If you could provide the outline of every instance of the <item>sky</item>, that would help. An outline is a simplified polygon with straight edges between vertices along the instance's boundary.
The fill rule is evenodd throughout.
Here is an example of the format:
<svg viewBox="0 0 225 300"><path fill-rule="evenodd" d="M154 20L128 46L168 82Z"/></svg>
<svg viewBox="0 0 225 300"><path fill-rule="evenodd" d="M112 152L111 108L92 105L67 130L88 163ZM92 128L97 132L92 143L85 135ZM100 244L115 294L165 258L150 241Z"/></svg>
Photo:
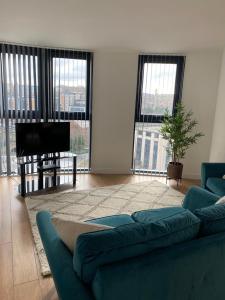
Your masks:
<svg viewBox="0 0 225 300"><path fill-rule="evenodd" d="M77 86L86 85L86 79L87 71L86 73L87 65L86 60L75 59L53 58L53 74L54 78L53 80L56 84L60 81L61 85L73 86ZM26 82L27 85L29 82L29 77L28 70L30 65L30 73L31 85L34 85L34 69L36 73L36 85L38 78L37 57L35 57L35 69L34 66L34 62L33 57L30 57L30 62L28 63L28 55L21 56L19 62L18 55L14 56L16 57L15 63L13 59L13 54L6 54L6 65L7 83L14 83L15 77L17 84L22 84L22 85ZM25 66L26 73L23 72Z"/></svg>
<svg viewBox="0 0 225 300"><path fill-rule="evenodd" d="M142 93L155 94L157 90L158 95L159 94L172 94L174 93L175 85L176 71L177 65L175 64L170 64L150 63L145 63L144 66L144 72Z"/></svg>
<svg viewBox="0 0 225 300"><path fill-rule="evenodd" d="M144 72L142 92L144 93L153 94L157 93L160 94L173 94L175 86L176 70L177 66L176 64L154 63L144 63ZM79 59L63 58L53 58L53 79L54 85L58 85L60 80L60 85L73 86L86 86L87 64L86 60ZM24 84L24 74L23 72L24 62L27 67L26 78L26 82L29 83L28 74L28 55L25 56L25 62L23 61L23 57L21 57L21 61L19 65L18 57L16 54L16 73L17 83L22 82L20 83ZM6 58L6 63L7 81L13 83L14 81L14 72L13 57L11 54L9 60L7 55ZM33 73L34 69L33 64L33 58L30 61L31 80L31 84L34 84ZM37 57L35 60L36 68L36 73L37 71ZM36 75L36 82L37 80L37 74Z"/></svg>
<svg viewBox="0 0 225 300"><path fill-rule="evenodd" d="M81 86L79 85L85 86L86 84L86 75L87 75L86 71L87 65L86 60L74 59L54 58L53 61L53 68L56 80L56 85L59 78L60 80L61 85L74 86Z"/></svg>

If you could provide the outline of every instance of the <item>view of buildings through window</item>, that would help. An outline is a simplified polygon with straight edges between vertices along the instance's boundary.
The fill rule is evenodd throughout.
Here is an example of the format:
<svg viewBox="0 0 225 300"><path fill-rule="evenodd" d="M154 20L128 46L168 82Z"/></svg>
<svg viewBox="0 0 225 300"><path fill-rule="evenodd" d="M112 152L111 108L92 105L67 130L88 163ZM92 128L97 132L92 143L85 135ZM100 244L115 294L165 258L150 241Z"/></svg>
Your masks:
<svg viewBox="0 0 225 300"><path fill-rule="evenodd" d="M56 111L65 111L75 113L86 112L86 90L87 64L86 60L79 59L65 58L53 58L53 92L55 100L56 106Z"/></svg>
<svg viewBox="0 0 225 300"><path fill-rule="evenodd" d="M171 114L172 113L173 107L174 95L175 89L176 71L177 67L176 64L154 63L145 63L143 72L144 76L143 75L142 97L141 114L146 115L155 115L162 116L167 108Z"/></svg>
<svg viewBox="0 0 225 300"><path fill-rule="evenodd" d="M67 118L63 113L68 113L70 116L70 126L71 134L70 143L72 152L78 155L77 160L77 167L80 169L89 169L90 139L90 126L89 117L87 114L87 61L83 59L65 58L57 58L53 58L53 94L55 105L55 111L60 113L61 118ZM72 157L69 164L64 168L72 168Z"/></svg>
<svg viewBox="0 0 225 300"><path fill-rule="evenodd" d="M41 113L40 102L38 72L38 56L12 53L3 53L0 58L1 67L0 82L1 87L0 98L0 174L6 173L8 164L8 173L17 173L15 122L30 122L43 121ZM77 169L89 169L90 137L90 124L87 109L87 59L82 59L52 58L53 61L52 84L53 111L58 113L55 121L63 121L69 119L71 130L71 152L77 153ZM64 162L64 169L72 169L72 158Z"/></svg>
<svg viewBox="0 0 225 300"><path fill-rule="evenodd" d="M136 124L135 133L135 146L134 151L135 155L134 160L136 171L141 170L159 172L165 172L169 159L169 157L166 151L167 143L159 134L160 124L148 124L140 123Z"/></svg>
<svg viewBox="0 0 225 300"><path fill-rule="evenodd" d="M134 160L136 170L142 170L160 172L165 172L169 158L166 151L167 143L166 141L162 139L161 135L159 134L160 124L154 123L156 124L136 123L135 133L135 137Z"/></svg>

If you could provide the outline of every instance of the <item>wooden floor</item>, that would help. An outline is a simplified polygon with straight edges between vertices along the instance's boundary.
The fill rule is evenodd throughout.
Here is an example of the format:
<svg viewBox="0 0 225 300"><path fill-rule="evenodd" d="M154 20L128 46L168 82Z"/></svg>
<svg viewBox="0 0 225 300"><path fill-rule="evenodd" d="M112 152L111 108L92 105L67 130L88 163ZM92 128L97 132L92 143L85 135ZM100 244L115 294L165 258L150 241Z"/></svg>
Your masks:
<svg viewBox="0 0 225 300"><path fill-rule="evenodd" d="M51 277L43 278L40 273L38 260L36 255L29 222L23 199L18 196L17 187L19 181L19 177L0 177L0 300L41 300L53 300L58 299L55 289L53 281ZM147 176L133 175L95 175L85 174L77 176L77 190L85 188L95 187L125 183L138 182L156 179L166 183L165 178L159 178ZM190 185L199 184L197 180L183 180L182 184L177 188L175 182L170 181L170 185L184 193Z"/></svg>

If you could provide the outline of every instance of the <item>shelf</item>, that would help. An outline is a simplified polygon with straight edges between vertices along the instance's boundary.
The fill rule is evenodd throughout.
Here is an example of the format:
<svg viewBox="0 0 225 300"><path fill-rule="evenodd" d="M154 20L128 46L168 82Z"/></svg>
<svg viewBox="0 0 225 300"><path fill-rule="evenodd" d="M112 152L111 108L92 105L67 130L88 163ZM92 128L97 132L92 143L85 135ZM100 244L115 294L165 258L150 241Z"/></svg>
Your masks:
<svg viewBox="0 0 225 300"><path fill-rule="evenodd" d="M52 185L55 186L57 185L57 169L60 169L60 160L66 157L67 156L54 156L56 157L43 158L36 161L35 162L37 162L38 182L38 190L42 190L44 187L45 189L43 179L45 172L52 171L53 173L52 181ZM26 165L28 164L35 163L33 162L35 161L25 162L20 162L20 164L18 160L20 167L21 184L20 189L21 196L24 197L28 191L28 187L26 187ZM76 182L76 165L77 167L76 159L76 155L73 155L68 157L73 157L73 186L75 186ZM50 162L46 164L45 164L48 160Z"/></svg>
<svg viewBox="0 0 225 300"><path fill-rule="evenodd" d="M73 153L69 152L67 154L69 155L64 155L60 156L60 155L48 157L47 158L41 157L43 158L30 160L27 161L25 157L19 158L17 158L17 163L21 165L22 164L27 165L25 164L38 163L41 161L44 162L56 160L60 160L63 159L76 157L77 155Z"/></svg>
<svg viewBox="0 0 225 300"><path fill-rule="evenodd" d="M38 165L37 169L44 172L47 171L58 169L60 169L60 165L50 164L47 165L39 166Z"/></svg>

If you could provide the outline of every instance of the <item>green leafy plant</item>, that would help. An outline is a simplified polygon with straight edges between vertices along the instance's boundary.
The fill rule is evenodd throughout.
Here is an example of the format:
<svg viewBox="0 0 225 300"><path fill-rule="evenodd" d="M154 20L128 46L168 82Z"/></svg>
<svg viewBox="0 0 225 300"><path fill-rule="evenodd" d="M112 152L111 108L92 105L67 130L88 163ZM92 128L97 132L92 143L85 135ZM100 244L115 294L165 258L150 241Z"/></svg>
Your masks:
<svg viewBox="0 0 225 300"><path fill-rule="evenodd" d="M168 145L167 150L168 154L172 157L172 161L175 163L179 163L180 159L184 158L187 150L193 144L195 144L200 137L204 136L204 134L200 132L193 132L193 131L198 123L197 121L192 119L193 115L192 111L186 111L184 105L178 102L175 109L175 114L171 116L168 110L166 110L160 131L163 138L168 141Z"/></svg>

